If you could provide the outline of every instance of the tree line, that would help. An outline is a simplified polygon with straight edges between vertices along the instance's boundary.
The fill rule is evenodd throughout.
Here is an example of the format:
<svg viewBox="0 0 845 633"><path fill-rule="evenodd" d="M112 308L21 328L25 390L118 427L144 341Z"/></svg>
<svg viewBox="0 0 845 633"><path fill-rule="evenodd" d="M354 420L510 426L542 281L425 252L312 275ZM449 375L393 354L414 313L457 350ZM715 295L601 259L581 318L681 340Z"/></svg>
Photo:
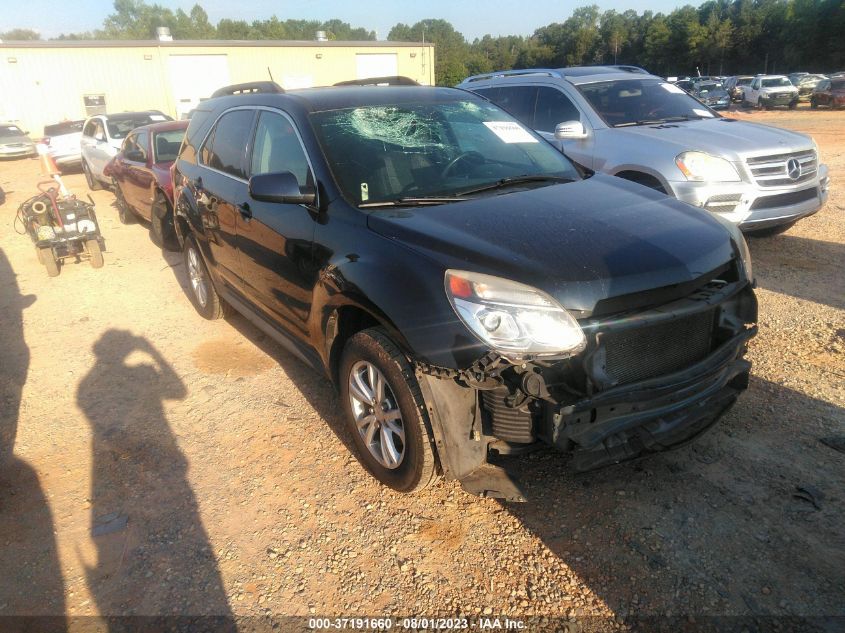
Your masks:
<svg viewBox="0 0 845 633"><path fill-rule="evenodd" d="M696 8L688 4L669 13L601 10L595 5L579 7L565 20L538 28L531 36L486 36L469 41L445 19L426 19L412 25L396 24L386 38L392 41L423 41L435 43L435 73L438 85L453 85L470 75L508 69L604 64L634 64L660 75L767 73L783 73L795 70L826 72L845 70L845 0L708 0ZM330 40L376 40L375 32L340 21L282 20L276 17L252 21L223 19L212 25L205 10L197 4L188 13L179 8L175 11L140 0L114 0L114 12L105 18L102 29L91 32L60 35L57 39L152 39L158 26L168 26L174 39L311 40L317 30L325 31ZM0 34L0 39L41 39L35 31L16 29Z"/></svg>

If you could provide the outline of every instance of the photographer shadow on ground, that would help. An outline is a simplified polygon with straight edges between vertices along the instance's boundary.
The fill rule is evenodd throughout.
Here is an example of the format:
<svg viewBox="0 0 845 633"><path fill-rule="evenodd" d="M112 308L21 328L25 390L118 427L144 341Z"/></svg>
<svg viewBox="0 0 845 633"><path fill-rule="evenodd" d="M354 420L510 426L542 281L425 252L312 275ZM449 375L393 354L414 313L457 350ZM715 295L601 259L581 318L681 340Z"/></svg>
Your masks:
<svg viewBox="0 0 845 633"><path fill-rule="evenodd" d="M0 582L0 625L0 631L21 631L36 623L31 620L19 620L13 616L55 616L49 619L39 618L37 625L39 630L51 633L65 630L63 616L65 608L63 582L54 532L52 513L35 469L25 461L14 457L14 446L19 422L22 393L28 374L30 355L24 336L23 311L35 301L35 296L20 294L15 274L5 253L0 249L0 368L0 545L0 574L7 582Z"/></svg>
<svg viewBox="0 0 845 633"><path fill-rule="evenodd" d="M221 615L217 630L234 630L223 583L200 516L196 499L187 478L188 462L179 447L164 412L164 400L185 398L186 388L175 372L148 340L120 330L108 330L94 345L96 364L80 383L77 399L91 426L92 448L91 536L97 552L96 564L87 569L88 584L100 613L107 616L132 615Z"/></svg>

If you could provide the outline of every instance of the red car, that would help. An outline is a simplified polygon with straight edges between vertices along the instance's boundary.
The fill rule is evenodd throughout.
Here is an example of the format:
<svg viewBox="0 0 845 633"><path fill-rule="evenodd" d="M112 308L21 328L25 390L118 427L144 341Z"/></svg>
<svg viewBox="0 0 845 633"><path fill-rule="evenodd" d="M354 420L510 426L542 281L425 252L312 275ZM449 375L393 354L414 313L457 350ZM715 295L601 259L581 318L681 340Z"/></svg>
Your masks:
<svg viewBox="0 0 845 633"><path fill-rule="evenodd" d="M120 151L105 168L104 175L112 178L120 222L130 224L140 217L150 222L150 230L154 241L164 247L175 247L176 240L173 225L173 197L171 167L179 152L189 121L185 120L151 124L134 129L127 136Z"/></svg>
<svg viewBox="0 0 845 633"><path fill-rule="evenodd" d="M811 107L816 108L821 105L828 106L834 108L841 107L845 107L845 77L833 77L821 81L817 84L811 96Z"/></svg>

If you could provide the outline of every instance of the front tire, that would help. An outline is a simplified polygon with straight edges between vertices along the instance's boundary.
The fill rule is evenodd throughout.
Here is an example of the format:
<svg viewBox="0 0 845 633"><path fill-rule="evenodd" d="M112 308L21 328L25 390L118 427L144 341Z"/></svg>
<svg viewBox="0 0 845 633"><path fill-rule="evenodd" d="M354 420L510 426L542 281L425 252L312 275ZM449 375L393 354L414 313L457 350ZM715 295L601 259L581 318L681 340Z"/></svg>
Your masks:
<svg viewBox="0 0 845 633"><path fill-rule="evenodd" d="M185 238L183 257L189 280L189 295L196 310L204 319L215 320L224 317L226 312L224 304L215 289L208 270L195 240L191 235Z"/></svg>
<svg viewBox="0 0 845 633"><path fill-rule="evenodd" d="M82 166L83 172L88 186L91 191L95 191L102 190L103 186L93 175L87 162L83 161Z"/></svg>
<svg viewBox="0 0 845 633"><path fill-rule="evenodd" d="M403 353L381 328L371 328L355 334L347 341L342 354L339 373L341 398L347 424L354 441L359 462L381 483L400 492L409 493L422 490L435 479L437 471L436 461L426 407L413 370Z"/></svg>

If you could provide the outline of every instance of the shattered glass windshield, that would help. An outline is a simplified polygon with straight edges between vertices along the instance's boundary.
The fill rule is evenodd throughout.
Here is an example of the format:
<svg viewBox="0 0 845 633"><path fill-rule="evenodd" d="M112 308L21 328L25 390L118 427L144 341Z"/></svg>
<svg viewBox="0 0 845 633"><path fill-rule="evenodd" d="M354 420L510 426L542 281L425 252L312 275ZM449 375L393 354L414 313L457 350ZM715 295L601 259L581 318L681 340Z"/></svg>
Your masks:
<svg viewBox="0 0 845 633"><path fill-rule="evenodd" d="M439 103L420 103L364 106L313 113L311 117L315 132L334 175L346 198L356 204L372 204L409 198L445 198L513 179L532 177L531 186L542 186L560 180L578 180L580 176L568 159L532 131L492 104L468 100Z"/></svg>

